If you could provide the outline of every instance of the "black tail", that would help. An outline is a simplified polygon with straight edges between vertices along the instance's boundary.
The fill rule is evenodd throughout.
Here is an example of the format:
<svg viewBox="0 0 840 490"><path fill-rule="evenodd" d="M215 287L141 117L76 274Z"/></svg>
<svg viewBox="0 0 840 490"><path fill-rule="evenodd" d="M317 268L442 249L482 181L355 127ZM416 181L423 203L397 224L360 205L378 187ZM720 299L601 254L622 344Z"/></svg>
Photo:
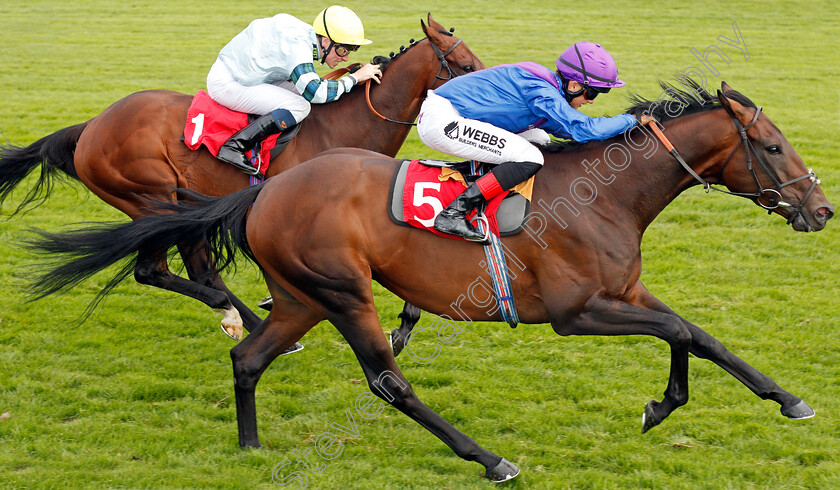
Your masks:
<svg viewBox="0 0 840 490"><path fill-rule="evenodd" d="M57 292L68 290L100 271L118 262L125 262L119 270L87 308L86 315L90 314L99 302L118 284L132 273L137 263L137 253L142 249L151 251L170 250L179 243L206 243L219 271L234 265L236 250L241 250L248 258L253 259L245 234L246 217L252 203L262 189L261 184L223 197L211 198L195 192L181 189L175 190L179 197L187 200L174 204L153 202L154 209L170 211L152 215L127 223L104 223L56 234L34 229L40 237L25 242L25 247L39 254L54 257L52 261L39 267L40 274L28 288L33 301Z"/></svg>
<svg viewBox="0 0 840 490"><path fill-rule="evenodd" d="M39 201L35 206L42 203L49 196L54 176L64 177L58 171L62 172L71 178L78 179L74 165L74 152L78 141L87 123L83 123L74 126L68 127L42 138L26 147L8 146L0 146L0 205L4 202L18 184L38 165L43 163L41 174L35 186L27 194L25 198L13 214L20 212L34 202Z"/></svg>

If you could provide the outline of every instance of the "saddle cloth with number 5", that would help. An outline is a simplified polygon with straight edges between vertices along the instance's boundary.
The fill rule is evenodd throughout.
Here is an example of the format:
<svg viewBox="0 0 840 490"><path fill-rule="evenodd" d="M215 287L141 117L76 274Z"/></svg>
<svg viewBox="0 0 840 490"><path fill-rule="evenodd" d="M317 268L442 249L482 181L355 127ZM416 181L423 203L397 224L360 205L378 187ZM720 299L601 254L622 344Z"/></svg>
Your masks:
<svg viewBox="0 0 840 490"><path fill-rule="evenodd" d="M470 162L449 162L434 160L404 160L398 165L390 190L389 213L393 221L399 224L428 230L438 235L451 238L460 238L438 232L433 228L434 218L462 192L466 189L467 183L475 180L478 176L464 175L469 173ZM485 207L484 213L488 220L492 232L498 236L506 236L515 234L521 231L523 222L528 211L533 184L533 178L513 189L490 200ZM477 212L473 211L467 217L472 218Z"/></svg>

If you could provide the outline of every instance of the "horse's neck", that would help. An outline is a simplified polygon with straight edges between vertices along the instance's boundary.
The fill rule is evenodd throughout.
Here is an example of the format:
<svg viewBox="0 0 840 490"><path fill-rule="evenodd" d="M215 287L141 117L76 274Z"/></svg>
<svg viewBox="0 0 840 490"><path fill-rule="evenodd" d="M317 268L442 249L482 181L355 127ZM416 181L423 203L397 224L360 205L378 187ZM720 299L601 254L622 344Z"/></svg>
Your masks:
<svg viewBox="0 0 840 490"><path fill-rule="evenodd" d="M394 157L408 136L411 126L387 121L375 115L368 105L365 93L366 85L359 85L336 102L312 108L312 113L303 124L301 132L316 132L321 135L317 138L325 147L318 150L345 146L371 150ZM373 108L388 119L412 123L419 113L420 106L425 97L434 57L428 40L425 40L393 59L387 68L380 85L373 83L370 90L370 98Z"/></svg>
<svg viewBox="0 0 840 490"><path fill-rule="evenodd" d="M682 192L698 183L675 159L649 130L634 129L630 134L588 147L565 158L563 152L554 157L556 164L549 164L561 173L552 180L551 199L543 199L543 208L556 212L560 209L568 210L573 215L579 215L589 208L598 215L608 217L612 222L632 223L640 236L661 211ZM691 115L665 123L665 134L686 162L705 179L714 179L729 151L737 142L737 135L724 110ZM576 165L574 170L556 169L568 165ZM651 152L654 140L656 144L656 152Z"/></svg>

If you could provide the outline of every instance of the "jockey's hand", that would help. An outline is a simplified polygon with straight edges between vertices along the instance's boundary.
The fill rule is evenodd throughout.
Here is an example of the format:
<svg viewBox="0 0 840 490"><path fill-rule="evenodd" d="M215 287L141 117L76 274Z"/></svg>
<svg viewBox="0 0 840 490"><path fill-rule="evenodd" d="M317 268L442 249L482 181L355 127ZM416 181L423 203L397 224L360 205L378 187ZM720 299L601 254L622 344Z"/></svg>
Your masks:
<svg viewBox="0 0 840 490"><path fill-rule="evenodd" d="M641 126L645 126L649 124L651 122L657 122L655 118L646 113L644 113L637 116L637 120L639 125Z"/></svg>
<svg viewBox="0 0 840 490"><path fill-rule="evenodd" d="M381 83L380 80L382 73L380 69L380 65L370 64L366 64L353 73L353 75L357 80L357 84L361 84L370 79L371 79L377 83Z"/></svg>

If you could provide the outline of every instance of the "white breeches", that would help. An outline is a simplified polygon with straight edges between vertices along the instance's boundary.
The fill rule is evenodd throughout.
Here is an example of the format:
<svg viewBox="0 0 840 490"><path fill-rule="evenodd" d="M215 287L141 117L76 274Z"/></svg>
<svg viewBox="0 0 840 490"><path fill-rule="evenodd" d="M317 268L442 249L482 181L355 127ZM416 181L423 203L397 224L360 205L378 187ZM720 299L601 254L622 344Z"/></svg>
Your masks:
<svg viewBox="0 0 840 490"><path fill-rule="evenodd" d="M435 94L431 89L422 105L417 127L419 136L423 143L435 150L461 158L493 164L500 164L506 162L530 162L544 164L542 152L523 137L527 134L528 138L536 142L547 143L548 137L543 130L529 130L518 135L487 123L462 117L448 100Z"/></svg>
<svg viewBox="0 0 840 490"><path fill-rule="evenodd" d="M207 87L210 97L218 103L230 109L251 114L265 115L276 109L285 109L291 112L297 123L306 118L310 111L310 103L300 95L291 81L285 81L274 84L265 83L252 86L245 86L236 81L222 61L217 60L211 68L207 77Z"/></svg>

